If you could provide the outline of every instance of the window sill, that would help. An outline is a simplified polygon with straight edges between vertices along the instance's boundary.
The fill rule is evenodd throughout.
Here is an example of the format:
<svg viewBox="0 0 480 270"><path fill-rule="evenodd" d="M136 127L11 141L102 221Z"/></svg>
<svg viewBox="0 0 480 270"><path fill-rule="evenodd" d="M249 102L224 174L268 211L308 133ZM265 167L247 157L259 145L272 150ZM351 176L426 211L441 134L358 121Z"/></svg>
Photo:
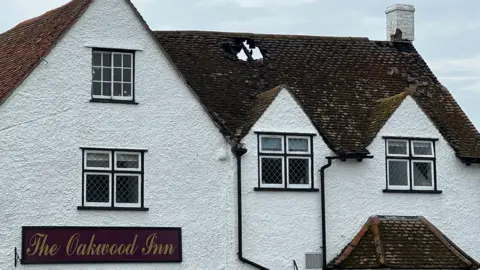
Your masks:
<svg viewBox="0 0 480 270"><path fill-rule="evenodd" d="M79 206L78 205L77 210L91 210L110 211L147 211L150 209L145 207L140 208L126 207L102 207L84 206Z"/></svg>
<svg viewBox="0 0 480 270"><path fill-rule="evenodd" d="M317 188L267 188L257 187L253 189L255 190L253 191L274 191L291 192L319 192L319 189Z"/></svg>
<svg viewBox="0 0 480 270"><path fill-rule="evenodd" d="M384 189L383 192L386 193L408 193L425 194L440 194L444 191L440 190L394 190Z"/></svg>
<svg viewBox="0 0 480 270"><path fill-rule="evenodd" d="M103 99L93 99L93 97L90 101L90 102L95 103L112 103L123 104L127 104L138 105L138 103L134 101L130 100L121 100Z"/></svg>

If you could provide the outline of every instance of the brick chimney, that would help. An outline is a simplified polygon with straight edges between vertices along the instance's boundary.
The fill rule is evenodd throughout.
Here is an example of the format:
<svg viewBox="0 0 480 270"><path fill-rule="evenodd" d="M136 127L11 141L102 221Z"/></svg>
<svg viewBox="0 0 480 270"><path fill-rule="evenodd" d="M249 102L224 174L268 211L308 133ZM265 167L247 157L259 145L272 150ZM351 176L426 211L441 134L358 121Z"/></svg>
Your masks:
<svg viewBox="0 0 480 270"><path fill-rule="evenodd" d="M414 15L415 9L413 5L400 4L396 4L386 8L387 30L387 40L394 41L407 41L412 42L414 39Z"/></svg>

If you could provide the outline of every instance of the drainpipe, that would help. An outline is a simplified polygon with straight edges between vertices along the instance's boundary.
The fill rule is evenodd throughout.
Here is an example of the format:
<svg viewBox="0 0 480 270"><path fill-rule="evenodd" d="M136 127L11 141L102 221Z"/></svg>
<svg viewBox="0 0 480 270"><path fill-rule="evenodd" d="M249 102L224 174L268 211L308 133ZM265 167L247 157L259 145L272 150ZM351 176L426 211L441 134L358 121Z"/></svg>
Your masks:
<svg viewBox="0 0 480 270"><path fill-rule="evenodd" d="M237 201L238 205L237 209L238 219L237 217L238 223L238 256L239 260L255 267L262 270L269 270L269 269L243 257L243 252L242 254L243 249L242 228L242 213L241 180L242 180L241 175L241 158L247 151L247 149L243 148L240 144L236 144L232 149L232 151L235 155L237 160Z"/></svg>
<svg viewBox="0 0 480 270"><path fill-rule="evenodd" d="M322 235L321 233L322 239L322 269L325 270L327 269L327 259L326 236L326 217L325 210L326 206L325 197L325 170L332 165L332 160L337 159L344 161L348 159L357 159L358 162L361 162L365 157L370 159L374 157L370 155L343 155L341 156L326 156L327 164L323 165L320 170L320 177L321 199L321 211Z"/></svg>

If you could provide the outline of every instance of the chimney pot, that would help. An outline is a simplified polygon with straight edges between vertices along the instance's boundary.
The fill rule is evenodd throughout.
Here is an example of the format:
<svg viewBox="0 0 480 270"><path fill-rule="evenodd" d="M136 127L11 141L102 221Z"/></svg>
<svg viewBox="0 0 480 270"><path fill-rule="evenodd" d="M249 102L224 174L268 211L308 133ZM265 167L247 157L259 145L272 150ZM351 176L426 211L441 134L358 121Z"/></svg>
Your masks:
<svg viewBox="0 0 480 270"><path fill-rule="evenodd" d="M414 40L414 17L415 7L412 5L400 4L396 4L386 8L385 12L387 21L387 40L394 41L410 41L410 42Z"/></svg>

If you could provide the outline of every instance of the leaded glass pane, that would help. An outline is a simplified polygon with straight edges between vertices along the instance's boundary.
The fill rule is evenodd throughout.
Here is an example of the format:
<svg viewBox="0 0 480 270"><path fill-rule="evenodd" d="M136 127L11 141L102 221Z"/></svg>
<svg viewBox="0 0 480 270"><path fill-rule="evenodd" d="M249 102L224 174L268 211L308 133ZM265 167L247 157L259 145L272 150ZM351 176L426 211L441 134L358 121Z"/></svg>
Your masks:
<svg viewBox="0 0 480 270"><path fill-rule="evenodd" d="M109 203L109 190L110 192L109 183L109 175L104 175L86 174L86 202L105 203Z"/></svg>
<svg viewBox="0 0 480 270"><path fill-rule="evenodd" d="M110 167L110 155L107 153L87 153L86 158L86 165L87 167L106 168Z"/></svg>
<svg viewBox="0 0 480 270"><path fill-rule="evenodd" d="M123 175L116 175L116 203L139 203L139 196L138 192L139 188L139 176Z"/></svg>
<svg viewBox="0 0 480 270"><path fill-rule="evenodd" d="M301 159L292 158L288 159L288 164L289 172L288 170L289 180L289 184L309 184L309 159Z"/></svg>
<svg viewBox="0 0 480 270"><path fill-rule="evenodd" d="M430 142L413 142L413 144L414 152L413 150L414 155L418 155L431 156L433 155L432 143Z"/></svg>
<svg viewBox="0 0 480 270"><path fill-rule="evenodd" d="M288 141L288 150L291 152L308 152L308 139L304 138L289 138Z"/></svg>
<svg viewBox="0 0 480 270"><path fill-rule="evenodd" d="M408 161L398 160L389 160L388 163L389 181L389 185L402 186L408 186Z"/></svg>
<svg viewBox="0 0 480 270"><path fill-rule="evenodd" d="M399 155L407 155L408 153L408 145L407 141L388 140L387 142L388 148L388 154Z"/></svg>
<svg viewBox="0 0 480 270"><path fill-rule="evenodd" d="M262 179L262 183L265 184L282 184L283 177L282 172L283 168L282 163L282 158L262 158L261 161L262 171L261 169Z"/></svg>
<svg viewBox="0 0 480 270"><path fill-rule="evenodd" d="M139 167L139 159L140 159L138 154L129 154L123 153L121 154L117 154L116 157L116 164L117 168L133 168L138 169Z"/></svg>
<svg viewBox="0 0 480 270"><path fill-rule="evenodd" d="M261 140L262 144L261 142L262 151L282 151L282 139L277 137L262 137Z"/></svg>
<svg viewBox="0 0 480 270"><path fill-rule="evenodd" d="M427 187L432 186L433 181L432 172L432 163L428 162L422 162L416 161L414 162L413 163L413 174L414 178L413 180L414 186Z"/></svg>

